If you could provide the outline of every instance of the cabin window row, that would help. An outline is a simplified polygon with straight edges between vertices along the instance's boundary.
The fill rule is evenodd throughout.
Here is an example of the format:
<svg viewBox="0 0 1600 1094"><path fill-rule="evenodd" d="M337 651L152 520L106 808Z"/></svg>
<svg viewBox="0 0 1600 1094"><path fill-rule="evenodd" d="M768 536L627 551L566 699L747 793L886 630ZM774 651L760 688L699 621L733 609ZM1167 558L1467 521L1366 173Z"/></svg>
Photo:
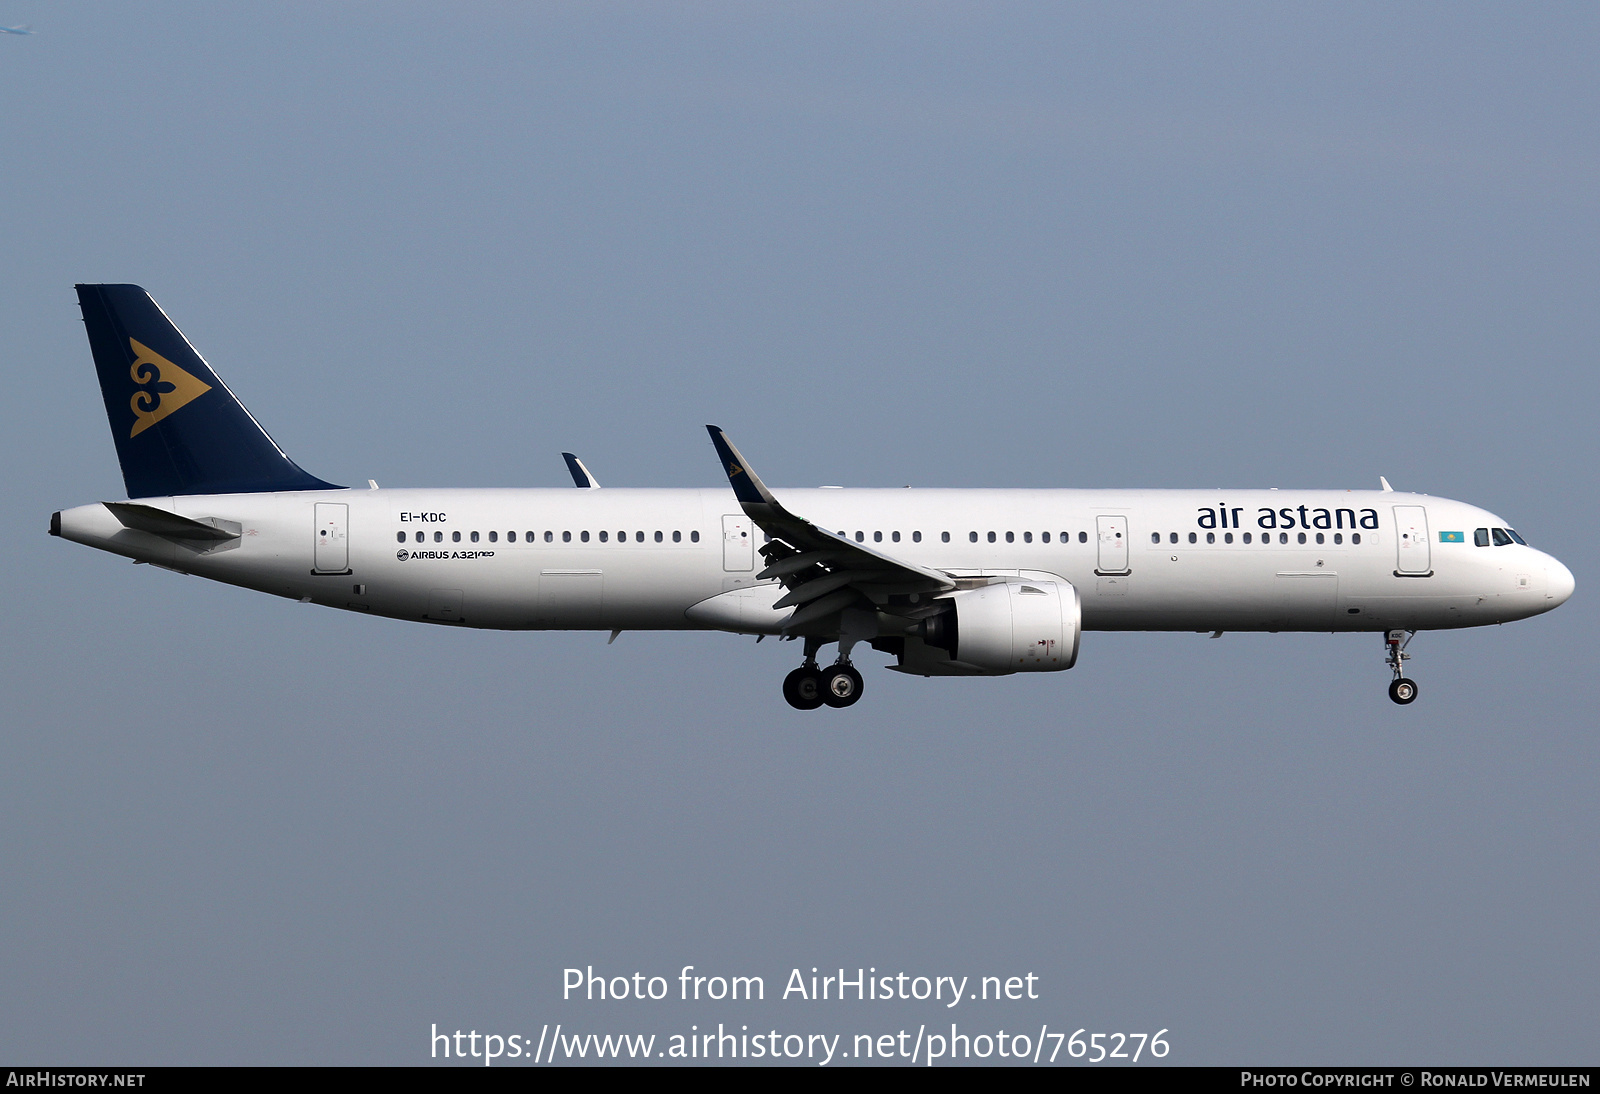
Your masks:
<svg viewBox="0 0 1600 1094"><path fill-rule="evenodd" d="M586 529L578 532L545 530L542 534L543 543L555 543L559 534L561 543L572 543L576 535L577 542L588 543L591 539L591 532ZM633 542L647 543L647 533L641 530L635 531L620 530L615 533L615 543L629 542L631 536ZM678 529L667 533L657 529L650 538L656 543L665 543L669 535L671 543L681 543L685 534ZM521 534L523 542L533 544L539 541L539 532L527 531ZM607 529L594 533L600 543L611 542L612 533ZM519 532L507 530L504 534L506 543L519 542ZM499 543L501 533L489 530L486 535L489 543ZM688 534L689 543L699 543L701 538L698 530L691 530ZM479 543L482 539L479 531L466 533L471 543ZM426 542L427 533L418 530L414 535L414 543ZM450 533L451 542L459 543L463 541L463 532L455 531ZM432 542L444 543L444 531L433 531ZM398 531L397 542L404 543L409 540L406 531Z"/></svg>
<svg viewBox="0 0 1600 1094"><path fill-rule="evenodd" d="M1272 532L1261 532L1258 541L1263 545L1270 545L1272 541ZM1321 546L1327 542L1325 532L1315 532L1314 543ZM1334 545L1343 545L1345 535L1336 532L1332 534L1331 541ZM1350 539L1351 545L1361 545L1363 536L1357 532L1351 532ZM1279 545L1286 545L1290 543L1289 532L1278 532ZM1217 532L1206 532L1204 543L1213 544L1217 543ZM1235 542L1234 532L1224 532L1221 540L1227 545ZM1296 534L1296 543L1308 544L1308 533L1302 531ZM1253 541L1252 532L1241 533L1241 543L1250 545ZM1186 539L1189 544L1198 544L1199 533L1189 532ZM1171 532L1168 539L1171 544L1180 544L1180 532ZM1151 532L1151 544L1162 543L1162 533Z"/></svg>
<svg viewBox="0 0 1600 1094"><path fill-rule="evenodd" d="M986 533L987 542L996 544L1002 534L1006 543L1016 543L1018 533L1011 531L1000 533L990 531ZM1020 533L1022 543L1034 543L1035 533L1030 531ZM1066 544L1072 541L1072 532L1058 532L1060 544ZM913 530L910 534L910 542L917 543L923 542L923 532ZM1042 532L1037 535L1041 543L1053 542L1053 532ZM898 530L888 533L890 543L902 542L902 534ZM870 536L874 543L883 543L885 532L873 531ZM859 529L852 534L856 542L865 542L867 533ZM980 532L971 530L968 534L968 542L980 543ZM940 543L950 543L953 535L948 531L942 531L940 535ZM1088 543L1088 532L1079 531L1076 536L1079 543ZM841 529L837 534L849 538L851 534Z"/></svg>

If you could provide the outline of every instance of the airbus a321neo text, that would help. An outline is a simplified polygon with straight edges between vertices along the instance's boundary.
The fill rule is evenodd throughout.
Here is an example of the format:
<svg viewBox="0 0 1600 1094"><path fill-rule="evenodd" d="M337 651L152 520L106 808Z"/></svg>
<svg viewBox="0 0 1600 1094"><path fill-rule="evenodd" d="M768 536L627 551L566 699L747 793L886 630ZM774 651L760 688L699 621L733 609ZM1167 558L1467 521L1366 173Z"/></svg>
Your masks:
<svg viewBox="0 0 1600 1094"><path fill-rule="evenodd" d="M568 457L577 489L347 489L309 475L280 449L143 289L130 285L78 285L77 291L129 499L78 506L52 515L51 534L141 562L328 607L449 626L517 630L708 630L800 640L802 661L782 683L786 701L800 709L850 706L863 694L852 653L863 643L894 658L893 670L921 676L986 676L1069 670L1085 630L1374 632L1384 637L1395 703L1412 703L1418 687L1404 674L1405 646L1417 631L1505 623L1553 610L1572 594L1575 580L1566 565L1525 543L1507 520L1461 501L1383 490L769 489L721 429L708 427L728 485L709 489L602 489L576 457ZM832 643L838 656L825 665L818 654Z"/></svg>

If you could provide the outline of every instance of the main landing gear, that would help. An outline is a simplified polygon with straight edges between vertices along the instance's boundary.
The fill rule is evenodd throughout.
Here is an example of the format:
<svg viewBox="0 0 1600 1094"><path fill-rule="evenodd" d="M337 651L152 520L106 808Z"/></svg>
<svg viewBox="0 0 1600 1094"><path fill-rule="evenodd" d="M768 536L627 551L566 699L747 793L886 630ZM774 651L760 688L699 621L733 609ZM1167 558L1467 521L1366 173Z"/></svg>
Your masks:
<svg viewBox="0 0 1600 1094"><path fill-rule="evenodd" d="M1403 675L1403 662L1410 659L1410 655L1404 651L1409 642L1415 635L1417 631L1391 630L1386 633L1385 642L1387 651L1386 662L1392 670L1394 678L1389 687L1389 696L1395 704L1406 705L1414 701L1417 695L1417 684Z"/></svg>
<svg viewBox="0 0 1600 1094"><path fill-rule="evenodd" d="M785 700L794 708L802 710L813 710L825 705L836 708L848 707L858 701L864 689L862 676L845 656L826 668L819 668L814 656L822 641L807 637L805 649L805 659L802 665L787 675L782 688Z"/></svg>

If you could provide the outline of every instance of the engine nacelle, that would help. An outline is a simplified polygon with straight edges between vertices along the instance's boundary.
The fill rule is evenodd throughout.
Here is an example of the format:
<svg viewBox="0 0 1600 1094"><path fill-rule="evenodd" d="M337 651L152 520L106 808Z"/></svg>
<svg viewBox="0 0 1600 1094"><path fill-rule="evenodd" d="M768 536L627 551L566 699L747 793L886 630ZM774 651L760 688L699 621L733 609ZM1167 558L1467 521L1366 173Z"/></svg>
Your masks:
<svg viewBox="0 0 1600 1094"><path fill-rule="evenodd" d="M1081 629L1081 605L1077 589L1069 583L1013 579L979 588L959 591L949 596L950 610L924 621L919 634L908 639L899 669L906 672L930 675L1000 675L1018 672L1059 671L1071 668L1077 659Z"/></svg>

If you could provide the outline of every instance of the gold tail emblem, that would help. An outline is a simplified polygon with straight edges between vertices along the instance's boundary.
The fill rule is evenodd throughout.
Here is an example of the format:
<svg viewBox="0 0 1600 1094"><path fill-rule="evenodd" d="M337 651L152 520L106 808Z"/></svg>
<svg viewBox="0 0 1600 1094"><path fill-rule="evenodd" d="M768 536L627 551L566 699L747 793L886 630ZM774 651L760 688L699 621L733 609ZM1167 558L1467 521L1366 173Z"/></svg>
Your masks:
<svg viewBox="0 0 1600 1094"><path fill-rule="evenodd" d="M138 388L131 398L130 405L137 419L130 434L130 439L207 392L211 387L134 339L129 338L130 345L137 356L130 369L131 377Z"/></svg>

